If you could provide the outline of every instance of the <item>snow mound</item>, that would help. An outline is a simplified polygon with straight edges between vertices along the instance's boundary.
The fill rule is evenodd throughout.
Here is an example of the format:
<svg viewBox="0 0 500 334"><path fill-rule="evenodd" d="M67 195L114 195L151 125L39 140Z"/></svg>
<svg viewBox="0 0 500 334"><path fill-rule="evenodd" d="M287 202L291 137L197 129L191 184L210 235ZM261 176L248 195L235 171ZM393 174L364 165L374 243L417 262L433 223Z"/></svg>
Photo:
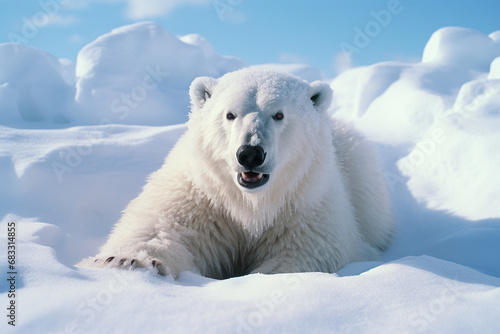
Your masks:
<svg viewBox="0 0 500 334"><path fill-rule="evenodd" d="M467 68L484 71L488 68L491 62L500 52L500 45L495 43L493 39L475 30L457 27L446 27L435 32L431 37L424 49L422 60L423 63L429 63L436 62L444 64L450 64Z"/></svg>
<svg viewBox="0 0 500 334"><path fill-rule="evenodd" d="M500 44L490 37L471 29L448 27L439 30L433 34L425 48L422 62L411 64L391 62L380 63L345 71L330 83L336 95L331 110L337 117L353 122L374 141L390 144L411 145L424 135L430 126L449 109L453 106L458 93L463 85L482 76L491 69L490 77L495 79L498 69L493 61L500 56Z"/></svg>
<svg viewBox="0 0 500 334"><path fill-rule="evenodd" d="M494 79L500 79L500 57L497 57L491 64L490 68L490 72L488 78L489 79L493 80Z"/></svg>
<svg viewBox="0 0 500 334"><path fill-rule="evenodd" d="M500 131L500 81L479 79L467 83L463 85L452 108L447 111L444 116L433 124L408 155L399 161L400 170L409 178L408 185L414 197L424 202L433 209L446 210L468 219L476 220L500 217L500 180L497 176L500 165Z"/></svg>
<svg viewBox="0 0 500 334"><path fill-rule="evenodd" d="M217 77L245 66L245 62L235 57L218 55L208 41L201 36L195 34L177 37L153 22L142 22L115 29L84 47L78 55L76 65L67 60L60 60L42 51L26 46L9 43L0 45L0 125L18 128L57 128L79 125L125 124L146 125L163 125L183 123L188 119L189 105L188 88L193 79L199 76Z"/></svg>
<svg viewBox="0 0 500 334"><path fill-rule="evenodd" d="M388 62L349 70L343 73L331 83L335 96L331 111L337 117L352 122L372 140L400 148L398 178L408 178L407 184L413 196L434 210L445 210L464 218L475 220L500 217L500 184L496 173L500 168L499 150L500 104L500 32L493 33L488 36L470 29L450 27L441 29L434 33L425 47L422 62L411 64Z"/></svg>
<svg viewBox="0 0 500 334"><path fill-rule="evenodd" d="M76 101L89 113L96 110L98 114L93 117L108 117L113 123L145 125L181 123L187 120L189 101L186 93L192 80L199 76L208 76L217 77L245 66L243 61L233 57L226 57L218 55L208 41L198 35L190 35L179 38L152 22L142 22L116 29L84 47L80 52L77 59L76 75L78 79L76 86Z"/></svg>
<svg viewBox="0 0 500 334"><path fill-rule="evenodd" d="M22 45L14 44L0 44L0 124L16 127L21 124L34 128L39 127L67 126L72 116L67 111L75 109L73 98L75 90L71 72L74 71L71 62L64 60L59 60L43 51Z"/></svg>
<svg viewBox="0 0 500 334"><path fill-rule="evenodd" d="M387 62L345 71L331 83L335 96L331 109L335 117L352 122L371 139L380 142L393 145L407 145L415 142L433 123L436 118L452 105L454 98L453 94L460 88L461 84L471 79L467 70L460 71L448 66L438 67L433 65Z"/></svg>

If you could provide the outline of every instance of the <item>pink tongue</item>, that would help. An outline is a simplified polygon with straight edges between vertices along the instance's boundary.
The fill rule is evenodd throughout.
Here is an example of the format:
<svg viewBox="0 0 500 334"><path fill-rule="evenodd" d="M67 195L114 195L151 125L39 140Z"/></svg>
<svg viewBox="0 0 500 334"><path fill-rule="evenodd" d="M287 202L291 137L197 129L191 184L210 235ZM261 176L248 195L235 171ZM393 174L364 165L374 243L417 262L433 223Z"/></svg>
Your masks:
<svg viewBox="0 0 500 334"><path fill-rule="evenodd" d="M263 175L262 173L246 172L242 172L242 179L246 182L251 182L249 183L261 181L260 180L262 179Z"/></svg>

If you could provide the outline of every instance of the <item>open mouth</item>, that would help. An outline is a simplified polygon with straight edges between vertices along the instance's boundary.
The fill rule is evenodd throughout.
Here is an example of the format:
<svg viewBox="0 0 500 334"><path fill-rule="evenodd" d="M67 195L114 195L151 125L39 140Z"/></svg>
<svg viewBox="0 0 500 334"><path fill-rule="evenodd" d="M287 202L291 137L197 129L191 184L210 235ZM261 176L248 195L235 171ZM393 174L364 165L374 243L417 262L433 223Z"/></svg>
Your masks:
<svg viewBox="0 0 500 334"><path fill-rule="evenodd" d="M269 174L258 173L252 172L242 172L240 173L239 173L237 178L238 182L241 186L246 188L253 189L261 186L265 184L269 179Z"/></svg>

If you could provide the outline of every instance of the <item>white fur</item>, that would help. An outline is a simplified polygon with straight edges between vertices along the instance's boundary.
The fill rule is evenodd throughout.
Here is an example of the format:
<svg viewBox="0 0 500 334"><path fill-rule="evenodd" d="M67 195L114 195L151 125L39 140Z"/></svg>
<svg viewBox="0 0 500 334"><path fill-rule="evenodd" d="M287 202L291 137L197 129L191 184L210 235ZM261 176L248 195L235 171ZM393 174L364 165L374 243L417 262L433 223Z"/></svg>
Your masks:
<svg viewBox="0 0 500 334"><path fill-rule="evenodd" d="M361 136L346 125L332 121L326 112L331 102L332 92L327 84L316 82L309 84L289 74L267 70L244 69L216 79L204 77L194 80L190 91L192 106L188 130L170 153L161 169L152 174L142 193L129 204L97 258L83 260L82 266L149 267L154 259L160 273L176 276L180 271L189 270L209 277L224 278L258 272L267 273L318 271L334 272L349 262L374 259L389 242L393 228L388 198L375 155ZM262 146L267 154L262 168L269 177L267 184L252 190L241 187L236 180L237 173L243 171L236 158L236 151L243 144ZM272 119L278 111L284 114L284 120ZM228 121L226 115L230 112L236 117Z"/></svg>

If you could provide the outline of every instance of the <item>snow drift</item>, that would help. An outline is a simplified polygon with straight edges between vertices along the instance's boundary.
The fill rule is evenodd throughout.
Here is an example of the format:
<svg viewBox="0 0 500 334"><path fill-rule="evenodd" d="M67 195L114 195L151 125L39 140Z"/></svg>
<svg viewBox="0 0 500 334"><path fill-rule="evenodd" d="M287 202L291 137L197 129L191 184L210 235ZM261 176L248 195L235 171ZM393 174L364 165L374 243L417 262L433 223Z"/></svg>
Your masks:
<svg viewBox="0 0 500 334"><path fill-rule="evenodd" d="M106 116L114 123L147 125L161 125L185 122L189 104L189 100L186 93L192 80L199 76L210 76L217 77L245 66L242 60L217 54L209 42L199 35L189 35L178 38L154 23L145 22L116 29L84 47L78 55L76 66L76 100L87 113L94 113L94 119Z"/></svg>
<svg viewBox="0 0 500 334"><path fill-rule="evenodd" d="M193 34L177 37L154 22L142 22L112 30L84 47L79 53L75 63L66 59L57 59L43 51L28 46L13 44L0 44L0 124L18 128L59 128L82 125L122 124L145 125L171 125L186 122L189 109L188 88L193 79L200 76L220 77L224 74L246 66L244 61L236 57L219 55L205 38L197 34ZM290 72L311 81L321 79L321 71L307 64L269 64L269 66Z"/></svg>
<svg viewBox="0 0 500 334"><path fill-rule="evenodd" d="M41 333L234 332L298 332L495 332L500 325L496 312L500 298L500 196L499 171L500 81L500 30L487 36L466 28L445 28L437 31L426 46L422 62L411 64L388 62L348 70L331 82L335 92L331 113L355 123L377 146L383 159L398 226L396 238L380 262L352 263L333 275L314 273L275 275L254 275L218 281L183 272L177 282L145 270L129 271L74 269L73 263L96 252L127 203L138 194L148 174L160 167L166 154L184 131L184 125L153 126L185 121L188 109L187 86L194 75L218 75L244 65L244 61L216 54L208 42L198 35L176 37L152 23L142 23L115 30L83 48L75 64L32 48L7 44L0 45L0 238L6 246L8 222L17 223L17 297L18 315L16 327L1 323L2 332ZM288 66L288 70L316 78L319 73L302 66ZM10 286L5 279L0 284L1 300L7 303ZM6 251L0 253L0 271L8 272Z"/></svg>
<svg viewBox="0 0 500 334"><path fill-rule="evenodd" d="M434 209L446 210L463 217L475 220L500 217L499 179L495 174L495 170L500 170L498 131L500 124L500 82L499 78L500 54L499 31L487 36L471 29L448 27L439 30L432 35L423 52L422 63L406 64L392 62L376 64L347 71L333 81L332 86L337 96L331 110L336 116L353 122L372 140L401 148L402 159L398 163L401 175L409 178L408 185L414 197Z"/></svg>
<svg viewBox="0 0 500 334"><path fill-rule="evenodd" d="M69 61L65 60L59 60L45 52L21 45L0 44L0 125L28 127L37 127L41 124L46 124L52 126L67 126L71 118L71 114L75 108L73 98L75 90L73 84L74 71Z"/></svg>
<svg viewBox="0 0 500 334"><path fill-rule="evenodd" d="M151 22L143 22L116 29L100 37L83 48L79 53L75 64L67 60L59 60L44 52L27 46L8 44L0 45L0 124L23 128L45 128L81 125L94 125L114 123L144 125L165 125L186 122L189 108L188 89L191 82L195 77L207 75L217 77L245 66L244 60L233 57L219 55L203 37L195 34L178 37Z"/></svg>

